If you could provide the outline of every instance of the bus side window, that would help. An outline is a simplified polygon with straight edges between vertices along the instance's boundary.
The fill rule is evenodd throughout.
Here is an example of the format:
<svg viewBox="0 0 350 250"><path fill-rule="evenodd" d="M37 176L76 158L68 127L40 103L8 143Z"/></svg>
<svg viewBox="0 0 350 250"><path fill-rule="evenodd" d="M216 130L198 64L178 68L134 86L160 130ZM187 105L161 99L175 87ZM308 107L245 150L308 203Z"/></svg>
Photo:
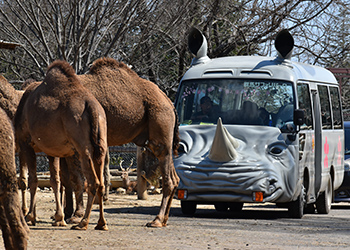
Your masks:
<svg viewBox="0 0 350 250"><path fill-rule="evenodd" d="M327 86L322 85L318 85L319 96L320 100L321 108L322 124L322 128L325 129L331 129L332 127L332 121L331 117L330 104L329 99L328 90Z"/></svg>
<svg viewBox="0 0 350 250"><path fill-rule="evenodd" d="M342 117L341 112L341 105L339 95L339 89L336 87L329 87L331 98L332 109L333 117L333 125L334 129L342 129L343 127Z"/></svg>
<svg viewBox="0 0 350 250"><path fill-rule="evenodd" d="M313 128L313 121L311 103L311 99L310 94L309 85L305 83L298 83L297 90L298 97L298 101L299 109L300 109L304 110L305 120L305 124L299 128L302 130L312 130Z"/></svg>

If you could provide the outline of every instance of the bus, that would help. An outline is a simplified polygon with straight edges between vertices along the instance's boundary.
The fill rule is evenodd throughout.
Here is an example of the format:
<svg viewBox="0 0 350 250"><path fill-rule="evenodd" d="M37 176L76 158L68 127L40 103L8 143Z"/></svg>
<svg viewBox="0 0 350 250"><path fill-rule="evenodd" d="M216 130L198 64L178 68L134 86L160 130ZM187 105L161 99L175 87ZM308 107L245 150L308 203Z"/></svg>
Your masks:
<svg viewBox="0 0 350 250"><path fill-rule="evenodd" d="M217 211L241 211L244 203L274 203L279 207L287 208L289 216L293 218L302 218L305 213L317 212L324 215L330 212L334 191L342 184L344 173L344 133L341 100L339 86L333 74L325 68L292 61L291 57L295 41L287 29L278 33L275 40L277 57L247 56L236 56L211 59L207 55L207 40L197 28L191 28L188 38L188 46L194 57L190 67L181 79L174 104L179 116L180 145L178 157L174 158L174 164L180 180L175 197L181 201L181 209L184 214L194 214L198 204L212 204Z"/></svg>

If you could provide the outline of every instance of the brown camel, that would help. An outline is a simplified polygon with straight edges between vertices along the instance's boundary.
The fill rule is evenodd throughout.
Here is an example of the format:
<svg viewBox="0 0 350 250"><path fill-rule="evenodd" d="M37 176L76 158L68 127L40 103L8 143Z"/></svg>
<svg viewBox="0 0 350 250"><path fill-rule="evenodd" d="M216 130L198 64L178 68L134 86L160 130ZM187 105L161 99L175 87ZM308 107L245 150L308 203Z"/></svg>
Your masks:
<svg viewBox="0 0 350 250"><path fill-rule="evenodd" d="M90 90L103 107L106 113L108 127L107 128L108 146L121 145L126 143L133 142L138 146L148 148L144 152L143 156L150 155L158 159L157 166L159 166L162 177L163 185L163 195L159 213L153 221L147 224L147 226L156 227L166 226L169 214L171 204L179 179L175 171L172 159L173 153L176 155L179 141L177 115L173 105L169 98L153 83L141 78L125 64L110 58L100 58L94 62L88 73L83 75L78 76L83 85ZM142 168L146 161L138 161L138 168Z"/></svg>
<svg viewBox="0 0 350 250"><path fill-rule="evenodd" d="M7 79L0 75L0 106L7 114L10 119L13 120L19 103L24 91L31 83L38 84L33 79L29 79L22 84L22 90L16 90L7 80ZM61 159L62 164L60 174L64 173L61 180L62 184L68 188L72 188L72 183L77 185L76 195L81 195L81 202L77 203L76 208L75 216L80 220L84 213L83 202L82 197L83 191L80 186L81 178L81 168L77 169L73 167L68 168L68 164L78 165L79 160L77 156L72 157L64 158ZM26 204L25 191L27 188L27 184L26 177L24 180L23 178L18 180L22 190L22 208L25 216L28 212L27 206ZM69 214L68 218L70 218L74 211L65 212L65 214ZM67 193L71 193L73 191L69 190ZM79 220L72 220L72 222L76 222ZM68 201L68 203L72 203L72 201ZM73 209L72 207L67 209Z"/></svg>
<svg viewBox="0 0 350 250"><path fill-rule="evenodd" d="M100 218L95 229L108 230L103 213L102 193L104 188L102 175L105 156L107 151L107 136L106 117L102 107L90 92L81 85L73 69L66 61L56 61L49 66L45 80L39 84L31 84L26 90L19 104L15 117L15 123L16 141L19 148L20 166L21 166L20 177L25 178L25 170L29 169L29 183L31 195L30 207L26 219L35 225L35 202L37 185L35 152L42 151L48 155L51 177L50 181L55 194L56 203L55 226L65 225L59 194L60 181L59 174L59 157L71 158L77 152L88 186L88 200L86 210L81 222L72 229L87 229L94 198L97 190L100 207Z"/></svg>
<svg viewBox="0 0 350 250"><path fill-rule="evenodd" d="M2 232L4 243L6 249L27 249L27 241L29 230L21 210L20 201L18 190L18 184L16 175L15 156L15 146L13 126L9 118L3 109L0 108L0 225Z"/></svg>
<svg viewBox="0 0 350 250"><path fill-rule="evenodd" d="M109 58L102 58L95 61L88 74L78 76L82 84L91 91L104 108L107 118L107 133L109 146L120 145L130 142L133 142L139 146L147 148L146 150L139 150L138 159L138 194L139 198L144 198L143 193L147 185L147 180L154 178L157 179L159 172L162 176L163 184L163 196L160 211L156 218L146 226L161 227L166 225L172 200L179 180L175 171L172 160L172 152L176 155L179 141L177 118L176 112L171 102L167 97L156 85L151 82L141 78L126 65ZM76 196L77 200L76 203L81 204L82 196ZM78 218L73 217L72 222ZM72 203L66 205L72 207ZM75 214L79 214L76 209Z"/></svg>
<svg viewBox="0 0 350 250"><path fill-rule="evenodd" d="M96 60L88 73L84 75L78 75L79 80L86 88L90 90L103 107L106 113L107 121L107 137L109 146L118 145L133 142L138 146L148 148L138 155L138 173L141 173L143 169L150 169L153 171L147 172L147 178L157 177L153 173L161 172L163 184L163 196L159 213L153 221L147 224L147 226L154 227L161 227L166 226L169 214L171 204L179 179L175 171L172 159L173 153L176 155L179 141L177 115L172 103L168 97L153 83L144 79L140 78L137 74L124 64L113 59L107 58L103 58ZM145 179L138 177L138 187L144 188L147 184ZM81 204L82 200L82 195L76 195L77 204ZM75 181L75 187L80 190L83 184ZM70 220L74 222L78 218L74 217ZM160 167L160 171L152 170ZM82 212L76 210L75 215ZM73 190L68 187L66 191ZM29 175L35 176L36 172ZM84 208L80 205L79 210ZM73 202L68 205L73 206Z"/></svg>
<svg viewBox="0 0 350 250"><path fill-rule="evenodd" d="M23 91L16 90L1 74L0 76L0 108L1 108L6 112L8 116L11 120L14 118L17 107L23 94Z"/></svg>

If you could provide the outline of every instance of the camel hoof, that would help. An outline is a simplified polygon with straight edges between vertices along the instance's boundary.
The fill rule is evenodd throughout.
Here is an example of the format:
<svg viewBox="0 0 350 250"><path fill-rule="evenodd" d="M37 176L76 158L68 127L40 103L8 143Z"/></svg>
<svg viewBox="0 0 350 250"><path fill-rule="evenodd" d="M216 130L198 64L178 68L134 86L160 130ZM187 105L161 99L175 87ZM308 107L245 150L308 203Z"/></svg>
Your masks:
<svg viewBox="0 0 350 250"><path fill-rule="evenodd" d="M23 215L26 216L28 214L29 210L27 209L22 209Z"/></svg>
<svg viewBox="0 0 350 250"><path fill-rule="evenodd" d="M103 201L108 201L109 199L108 195L103 195Z"/></svg>
<svg viewBox="0 0 350 250"><path fill-rule="evenodd" d="M74 225L76 226L72 226L71 229L72 230L87 230L87 226Z"/></svg>
<svg viewBox="0 0 350 250"><path fill-rule="evenodd" d="M81 221L81 217L77 217L75 216L73 217L72 217L66 220L67 223L70 224L77 224Z"/></svg>
<svg viewBox="0 0 350 250"><path fill-rule="evenodd" d="M159 228L164 227L164 225L158 221L154 221L147 223L146 226L147 227Z"/></svg>
<svg viewBox="0 0 350 250"><path fill-rule="evenodd" d="M66 221L54 221L56 222L52 223L52 226L58 226L58 227L62 226L66 226L68 225L64 222Z"/></svg>
<svg viewBox="0 0 350 250"><path fill-rule="evenodd" d="M106 224L102 225L97 225L95 228L95 230L99 230L108 231L108 228Z"/></svg>
<svg viewBox="0 0 350 250"><path fill-rule="evenodd" d="M27 225L35 226L36 224L35 218L32 216L28 214L29 215L25 216L25 219L27 223Z"/></svg>

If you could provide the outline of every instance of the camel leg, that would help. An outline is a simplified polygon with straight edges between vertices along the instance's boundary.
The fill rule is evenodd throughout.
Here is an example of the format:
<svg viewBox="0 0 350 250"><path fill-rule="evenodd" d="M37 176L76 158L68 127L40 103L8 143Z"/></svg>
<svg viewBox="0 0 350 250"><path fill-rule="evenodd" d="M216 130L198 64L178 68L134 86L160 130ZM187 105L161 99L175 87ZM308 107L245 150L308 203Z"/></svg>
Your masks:
<svg viewBox="0 0 350 250"><path fill-rule="evenodd" d="M50 183L53 189L53 190L55 197L56 206L55 221L52 225L55 226L66 226L66 224L64 220L63 211L61 202L60 191L60 177L59 172L60 170L59 165L60 167L59 162L60 158L58 157L54 157L48 156L50 168Z"/></svg>
<svg viewBox="0 0 350 250"><path fill-rule="evenodd" d="M20 206L19 196L17 190L12 190L6 195L2 201L2 205L0 206L1 222L3 233L6 249L27 249L27 241L29 229L24 219ZM8 243L11 246L13 247L8 247ZM2 224L5 220L6 224ZM7 244L5 239L5 238L7 238Z"/></svg>
<svg viewBox="0 0 350 250"><path fill-rule="evenodd" d="M65 220L66 220L72 217L73 213L73 205L74 207L73 200L73 191L72 186L70 182L70 176L68 168L66 159L64 158L60 158L60 175L62 186L64 187L64 191L61 191L61 204L63 204L64 210ZM63 188L60 189L63 190Z"/></svg>
<svg viewBox="0 0 350 250"><path fill-rule="evenodd" d="M73 192L75 193L76 204L76 208L73 215L70 219L67 220L67 223L72 224L74 224L79 223L84 214L84 207L83 196L84 190L82 189L78 191Z"/></svg>
<svg viewBox="0 0 350 250"><path fill-rule="evenodd" d="M8 222L3 204L0 204L0 227L2 231L2 235L4 243L6 249L15 249L14 243L15 243L11 233L11 229ZM2 201L1 203L3 203Z"/></svg>
<svg viewBox="0 0 350 250"><path fill-rule="evenodd" d="M21 170L26 169L28 169L29 176L28 178L28 182L31 196L30 201L29 211L26 215L25 220L30 224L35 225L36 221L36 191L38 186L38 182L36 168L36 156L34 150L30 146L25 143L21 143L20 147L21 149L19 153L20 167L21 169L20 174L22 175L26 172ZM20 178L20 182L22 182L25 178L25 176L21 176ZM25 189L23 192L23 187L21 184L22 194L22 195L25 195ZM22 206L25 204L25 196L24 196L22 202ZM24 213L25 208L21 207Z"/></svg>
<svg viewBox="0 0 350 250"><path fill-rule="evenodd" d="M104 169L103 173L104 181L105 188L103 196L103 201L108 201L110 186L111 185L110 181L110 177L109 160L109 151L107 151L105 158Z"/></svg>
<svg viewBox="0 0 350 250"><path fill-rule="evenodd" d="M28 187L28 183L27 179L28 173L28 168L27 163L25 157L25 155L20 153L19 156L20 165L19 174L19 187L21 191L22 197L22 211L24 215L27 215L28 211L26 196L26 191Z"/></svg>
<svg viewBox="0 0 350 250"><path fill-rule="evenodd" d="M98 222L96 228L95 226L95 230L103 230L107 231L108 230L107 223L104 217L103 208L103 186L100 186L98 189L99 207L100 214Z"/></svg>
<svg viewBox="0 0 350 250"><path fill-rule="evenodd" d="M144 171L146 162L147 161L146 156L146 152L142 152L141 147L137 147L137 191L138 199L143 200L147 200L148 196L147 191L147 182L145 178L143 178L142 173Z"/></svg>
<svg viewBox="0 0 350 250"><path fill-rule="evenodd" d="M146 224L146 226L151 227L165 227L168 219L171 205L175 192L179 182L179 178L176 173L173 163L171 153L164 155L164 157L160 156L158 157L159 161L159 164L161 168L162 179L163 189L163 193L161 205L159 213L156 217L152 222Z"/></svg>
<svg viewBox="0 0 350 250"><path fill-rule="evenodd" d="M97 171L95 171L93 163L89 155L82 155L81 160L83 171L88 183L88 199L86 208L85 213L82 219L78 225L72 227L72 229L79 230L86 230L88 226L92 208L96 193L97 190L99 194L100 204L100 218L96 229L108 230L107 226L102 227L102 223L106 224L103 216L103 211L102 192L103 188L102 171L102 165L96 163ZM100 162L104 163L104 157ZM102 212L102 220L101 217L101 210ZM85 152L87 151L82 151Z"/></svg>
<svg viewBox="0 0 350 250"><path fill-rule="evenodd" d="M96 228L95 226L95 230L108 230L107 223L104 217L103 204L104 194L105 188L103 180L107 180L103 178L106 172L106 165L104 162L105 159L108 158L108 162L110 157L104 157L102 161L102 162L98 159L94 159L94 163L95 169L101 184L98 188L97 193L99 201L99 209L100 213L98 222ZM108 175L109 173L109 163L108 164ZM108 184L106 185L109 185L109 176L108 179ZM107 153L108 155L108 151L107 149Z"/></svg>
<svg viewBox="0 0 350 250"><path fill-rule="evenodd" d="M69 180L66 180L66 189L68 186L68 190L66 190L67 208L69 207L69 211L71 211L69 218L65 211L66 219L67 223L71 224L74 223L79 223L79 222L83 216L84 212L84 204L83 200L84 186L85 181L80 162L77 155L73 155L75 156L65 158L67 165L66 164L67 169L63 170L69 175ZM74 190L76 202L76 208L73 214L73 200L72 195ZM62 173L61 175L67 175Z"/></svg>

